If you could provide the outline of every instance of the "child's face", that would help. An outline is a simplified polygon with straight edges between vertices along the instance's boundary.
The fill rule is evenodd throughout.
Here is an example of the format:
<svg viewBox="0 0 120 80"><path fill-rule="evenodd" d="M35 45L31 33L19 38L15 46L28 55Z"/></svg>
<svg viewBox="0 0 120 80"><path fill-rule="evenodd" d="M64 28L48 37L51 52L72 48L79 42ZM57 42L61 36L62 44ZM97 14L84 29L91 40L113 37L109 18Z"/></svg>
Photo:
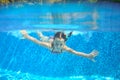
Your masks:
<svg viewBox="0 0 120 80"><path fill-rule="evenodd" d="M64 45L64 39L60 38L62 39L58 38L55 38L54 43L55 47L58 48L62 48Z"/></svg>

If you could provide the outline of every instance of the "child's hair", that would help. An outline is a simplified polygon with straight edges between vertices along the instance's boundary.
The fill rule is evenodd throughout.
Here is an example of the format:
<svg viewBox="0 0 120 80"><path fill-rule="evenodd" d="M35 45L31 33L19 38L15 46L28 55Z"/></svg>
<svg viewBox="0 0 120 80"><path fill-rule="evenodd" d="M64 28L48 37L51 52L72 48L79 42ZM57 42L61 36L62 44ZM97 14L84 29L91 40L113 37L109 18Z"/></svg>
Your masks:
<svg viewBox="0 0 120 80"><path fill-rule="evenodd" d="M57 32L54 36L54 40L56 38L60 38L60 34L62 38L66 41L67 40L66 35L62 32Z"/></svg>

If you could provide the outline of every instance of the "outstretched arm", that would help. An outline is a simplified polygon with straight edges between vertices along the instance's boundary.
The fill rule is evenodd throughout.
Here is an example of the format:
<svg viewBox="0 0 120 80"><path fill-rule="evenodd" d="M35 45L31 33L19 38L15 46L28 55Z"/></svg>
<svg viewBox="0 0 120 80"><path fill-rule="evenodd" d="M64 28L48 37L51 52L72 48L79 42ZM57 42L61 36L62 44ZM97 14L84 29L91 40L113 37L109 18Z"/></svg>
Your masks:
<svg viewBox="0 0 120 80"><path fill-rule="evenodd" d="M93 61L94 62L95 62L94 57L96 57L97 56L99 52L97 50L93 50L91 53L87 54L82 52L78 52L66 46L64 46L64 50L65 50L71 53L84 57L89 59Z"/></svg>
<svg viewBox="0 0 120 80"><path fill-rule="evenodd" d="M51 44L46 42L42 42L31 36L25 31L27 30L22 30L20 31L25 38L30 40L42 46L49 48L51 47Z"/></svg>

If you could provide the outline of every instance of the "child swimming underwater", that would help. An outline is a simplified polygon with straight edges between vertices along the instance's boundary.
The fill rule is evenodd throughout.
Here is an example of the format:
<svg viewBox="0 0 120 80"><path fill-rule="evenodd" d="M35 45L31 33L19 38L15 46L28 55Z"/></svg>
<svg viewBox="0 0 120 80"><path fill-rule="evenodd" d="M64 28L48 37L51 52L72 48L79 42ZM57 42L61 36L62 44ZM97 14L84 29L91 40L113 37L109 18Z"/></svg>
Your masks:
<svg viewBox="0 0 120 80"><path fill-rule="evenodd" d="M63 53L61 52L66 51L77 55L80 56L87 58L93 61L94 62L95 62L94 58L98 55L98 51L96 50L94 50L90 53L89 54L81 52L76 51L66 45L65 42L67 41L68 37L70 37L72 33L71 31L67 37L63 32L57 32L54 36L53 38L48 38L48 37L43 35L41 32L37 32L39 36L41 39L42 40L39 40L29 35L26 30L22 30L20 31L25 38L29 40L33 41L33 42L38 44L51 50L51 52L56 53Z"/></svg>

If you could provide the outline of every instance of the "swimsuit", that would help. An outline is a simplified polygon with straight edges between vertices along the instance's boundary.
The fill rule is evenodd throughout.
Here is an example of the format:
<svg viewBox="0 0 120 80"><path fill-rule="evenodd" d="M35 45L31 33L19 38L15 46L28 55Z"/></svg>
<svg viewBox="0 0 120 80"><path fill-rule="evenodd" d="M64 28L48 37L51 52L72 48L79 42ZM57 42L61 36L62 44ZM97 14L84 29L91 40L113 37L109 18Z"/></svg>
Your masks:
<svg viewBox="0 0 120 80"><path fill-rule="evenodd" d="M70 37L72 33L71 31L69 35L68 36L67 38L67 36L62 32L57 32L54 37L54 41L52 43L52 52L55 53L62 53L63 52L63 48L65 44L66 40L67 42L68 37L69 37ZM62 37L63 40L61 40Z"/></svg>

